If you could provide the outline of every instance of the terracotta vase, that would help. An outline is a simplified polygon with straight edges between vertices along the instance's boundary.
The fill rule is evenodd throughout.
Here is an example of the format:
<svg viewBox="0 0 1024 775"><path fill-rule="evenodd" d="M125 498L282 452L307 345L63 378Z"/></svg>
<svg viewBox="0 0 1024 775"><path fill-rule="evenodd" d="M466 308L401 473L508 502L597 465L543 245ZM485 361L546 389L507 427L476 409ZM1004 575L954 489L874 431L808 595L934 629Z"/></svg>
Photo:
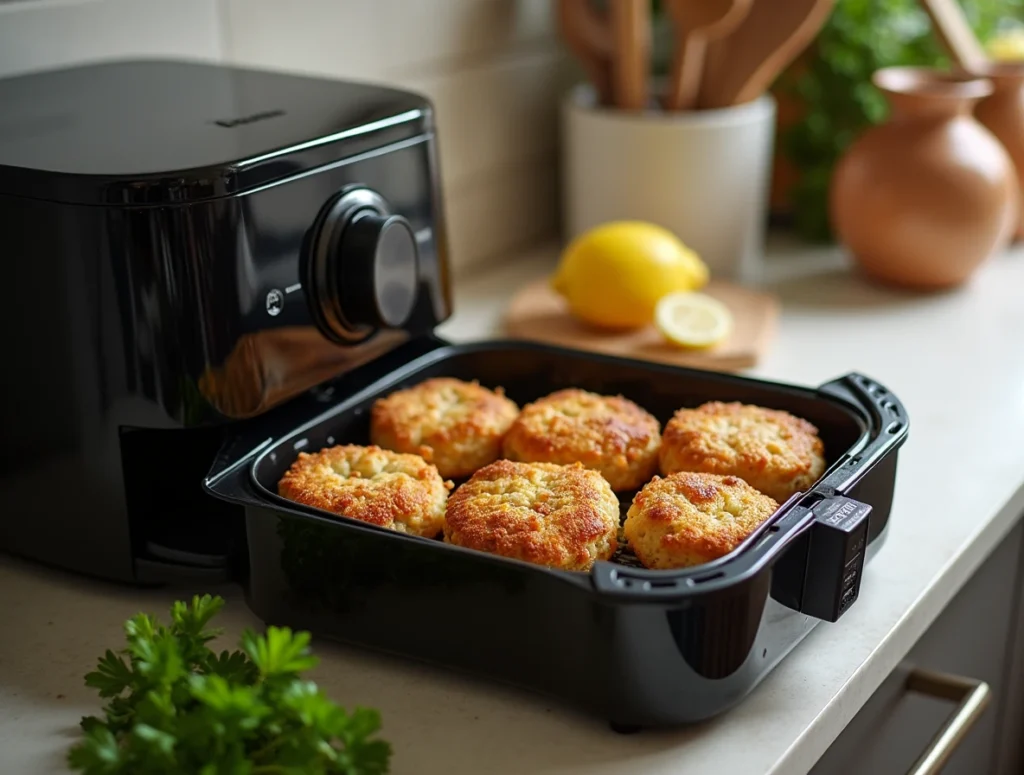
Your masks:
<svg viewBox="0 0 1024 775"><path fill-rule="evenodd" d="M994 63L984 72L974 74L989 79L993 86L993 93L979 102L974 112L976 118L997 137L1012 159L1016 170L1020 190L1024 191L1024 64L1007 63ZM1015 236L1024 239L1024 211L1018 214ZM1024 196L1020 201L1024 206Z"/></svg>
<svg viewBox="0 0 1024 775"><path fill-rule="evenodd" d="M964 283L987 258L1007 245L1017 224L1019 191L1013 163L1001 143L971 114L977 102L993 93L993 86L987 79L949 74L923 68L884 68L873 75L873 83L887 96L891 109L890 120L865 132L848 149L834 170L830 195L830 213L835 232L867 275L884 283L925 290L947 289Z"/></svg>

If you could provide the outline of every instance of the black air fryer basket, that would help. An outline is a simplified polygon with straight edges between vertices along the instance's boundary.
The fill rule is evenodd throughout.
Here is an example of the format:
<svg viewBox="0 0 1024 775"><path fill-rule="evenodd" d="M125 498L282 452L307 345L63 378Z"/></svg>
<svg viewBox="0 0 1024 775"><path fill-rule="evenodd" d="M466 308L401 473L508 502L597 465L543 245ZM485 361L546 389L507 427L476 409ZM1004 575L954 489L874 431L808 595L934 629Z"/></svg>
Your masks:
<svg viewBox="0 0 1024 775"><path fill-rule="evenodd" d="M705 720L737 704L821 620L836 621L857 599L863 567L882 543L892 503L898 449L907 438L908 418L899 401L872 379L853 373L813 389L700 370L678 368L524 342L490 342L455 346L434 338L414 341L348 376L327 393L274 414L254 434L236 439L218 458L205 484L211 493L245 506L249 570L247 593L250 608L265 622L310 629L319 635L484 676L550 695L601 715L618 727L658 726ZM817 425L825 444L828 470L810 491L796 495L738 549L713 563L683 570L653 571L619 561L599 562L589 573L555 570L384 529L293 503L276 495L276 483L300 450L312 451L337 443L369 443L369 412L375 398L438 375L500 386L520 405L566 386L628 397L665 422L676 409L712 400L739 401L786 410Z"/></svg>

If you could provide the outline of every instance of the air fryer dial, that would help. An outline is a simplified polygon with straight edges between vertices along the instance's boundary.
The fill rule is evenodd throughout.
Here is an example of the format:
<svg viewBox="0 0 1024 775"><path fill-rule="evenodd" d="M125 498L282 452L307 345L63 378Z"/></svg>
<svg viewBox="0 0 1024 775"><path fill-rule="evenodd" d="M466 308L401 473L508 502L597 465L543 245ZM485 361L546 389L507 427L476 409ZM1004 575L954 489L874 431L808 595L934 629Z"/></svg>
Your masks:
<svg viewBox="0 0 1024 775"><path fill-rule="evenodd" d="M394 213L381 195L371 189L359 187L345 191L326 206L314 226L309 257L313 312L325 334L339 342L350 343L362 340L378 329L401 328L412 312L416 299L418 283L418 250L414 232L406 218Z"/></svg>

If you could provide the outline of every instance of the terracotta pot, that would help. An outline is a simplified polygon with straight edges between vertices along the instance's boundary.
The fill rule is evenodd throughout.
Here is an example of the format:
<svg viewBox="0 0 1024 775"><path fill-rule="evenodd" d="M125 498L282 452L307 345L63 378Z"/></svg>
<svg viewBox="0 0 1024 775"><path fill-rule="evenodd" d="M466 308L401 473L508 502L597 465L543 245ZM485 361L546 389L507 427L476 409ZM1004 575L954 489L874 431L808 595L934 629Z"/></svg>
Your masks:
<svg viewBox="0 0 1024 775"><path fill-rule="evenodd" d="M1024 64L1010 63L992 63L986 71L974 74L991 80L994 88L992 95L980 101L975 110L975 117L997 137L1012 158L1016 170L1020 189L1024 191ZM1018 215L1015 235L1019 238L1024 237L1024 211ZM1024 206L1024 197L1020 199Z"/></svg>
<svg viewBox="0 0 1024 775"><path fill-rule="evenodd" d="M830 212L834 229L866 274L885 283L920 289L945 289L965 282L984 260L1007 245L1017 224L1019 194L1016 174L1009 156L996 137L971 114L976 102L994 92L988 79L952 75L923 68L884 68L873 75L873 83L888 97L892 117L884 124L870 129L850 146L836 167L831 185Z"/></svg>

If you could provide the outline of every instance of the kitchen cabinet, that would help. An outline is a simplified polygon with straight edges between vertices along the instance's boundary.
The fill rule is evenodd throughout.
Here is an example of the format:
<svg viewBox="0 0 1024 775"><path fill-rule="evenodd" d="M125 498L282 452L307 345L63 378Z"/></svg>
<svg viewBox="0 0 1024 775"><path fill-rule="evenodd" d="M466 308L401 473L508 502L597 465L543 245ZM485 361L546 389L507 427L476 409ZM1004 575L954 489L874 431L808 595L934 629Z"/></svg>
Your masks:
<svg viewBox="0 0 1024 775"><path fill-rule="evenodd" d="M900 775L907 773L957 706L953 701L936 699L908 689L907 678L918 668L987 682L991 691L990 702L957 746L942 771L942 775L1018 775L1024 771L1024 566L1024 525L1018 523L977 570L895 671L891 673L811 771L812 775Z"/></svg>

